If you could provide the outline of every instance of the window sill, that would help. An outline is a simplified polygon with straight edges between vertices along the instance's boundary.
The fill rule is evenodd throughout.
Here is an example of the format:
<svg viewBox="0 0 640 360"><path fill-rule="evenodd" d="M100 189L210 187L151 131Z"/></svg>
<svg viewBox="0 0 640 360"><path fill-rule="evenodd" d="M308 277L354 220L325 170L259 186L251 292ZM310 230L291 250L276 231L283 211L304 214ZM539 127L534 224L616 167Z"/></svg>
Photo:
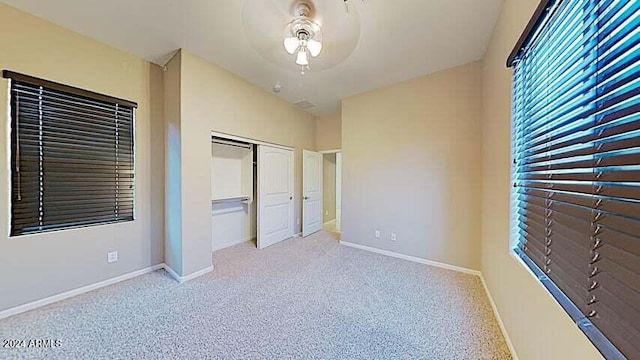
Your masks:
<svg viewBox="0 0 640 360"><path fill-rule="evenodd" d="M607 359L627 359L591 322L573 303L541 270L518 249L510 249L509 252L511 257L525 269L535 279L538 284L544 288L545 292L549 295L564 309L567 314L592 343L601 354Z"/></svg>
<svg viewBox="0 0 640 360"><path fill-rule="evenodd" d="M25 239L37 237L42 236L55 236L58 234L62 234L71 232L82 231L89 231L85 229L96 228L100 228L104 231L103 227L112 226L121 226L127 224L133 223L137 220L135 218L131 220L107 222L94 224L81 225L57 229L53 229L37 232L33 232L24 234L14 235L8 234L8 239Z"/></svg>

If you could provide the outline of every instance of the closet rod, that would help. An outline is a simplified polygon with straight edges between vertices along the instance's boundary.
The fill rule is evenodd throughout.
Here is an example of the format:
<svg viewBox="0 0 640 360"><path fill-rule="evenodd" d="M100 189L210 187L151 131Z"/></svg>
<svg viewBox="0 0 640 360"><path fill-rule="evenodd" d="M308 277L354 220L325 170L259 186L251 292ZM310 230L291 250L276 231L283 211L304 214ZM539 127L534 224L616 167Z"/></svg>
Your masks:
<svg viewBox="0 0 640 360"><path fill-rule="evenodd" d="M251 150L252 149L252 145L247 143L239 142L220 138L216 137L212 137L212 143L229 146L232 146Z"/></svg>
<svg viewBox="0 0 640 360"><path fill-rule="evenodd" d="M241 202L246 202L250 200L250 198L246 196L241 197L228 198L220 199L213 199L212 202L214 204L224 203Z"/></svg>

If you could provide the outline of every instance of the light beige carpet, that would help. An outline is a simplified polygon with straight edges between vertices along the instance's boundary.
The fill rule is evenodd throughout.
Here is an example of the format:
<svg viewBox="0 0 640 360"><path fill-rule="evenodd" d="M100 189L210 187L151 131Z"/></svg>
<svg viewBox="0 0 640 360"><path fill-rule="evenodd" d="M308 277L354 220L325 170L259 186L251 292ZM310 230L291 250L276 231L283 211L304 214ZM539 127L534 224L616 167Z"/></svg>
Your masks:
<svg viewBox="0 0 640 360"><path fill-rule="evenodd" d="M336 220L334 220L323 224L322 230L325 232L330 234L334 239L339 240L341 235L339 230L337 229L336 224L337 226Z"/></svg>
<svg viewBox="0 0 640 360"><path fill-rule="evenodd" d="M216 252L213 256L216 270L185 284L179 284L160 271L104 288L0 321L0 339L59 339L61 347L40 349L28 348L12 349L0 348L0 359L343 359L511 359L480 281L477 277L388 257L342 246L327 233L320 233L307 238L292 239L263 250L257 250L253 244L247 243Z"/></svg>

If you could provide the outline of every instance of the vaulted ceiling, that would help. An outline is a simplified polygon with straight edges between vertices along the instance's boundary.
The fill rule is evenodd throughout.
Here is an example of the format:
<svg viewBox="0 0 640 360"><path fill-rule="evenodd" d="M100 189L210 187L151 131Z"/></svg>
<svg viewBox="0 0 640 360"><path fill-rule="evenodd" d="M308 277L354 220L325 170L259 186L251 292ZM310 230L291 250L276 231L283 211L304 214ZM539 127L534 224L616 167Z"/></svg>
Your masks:
<svg viewBox="0 0 640 360"><path fill-rule="evenodd" d="M483 56L503 0L316 0L317 18L325 33L325 48L318 58L312 59L311 69L302 76L292 57L288 60L280 42L283 28L292 15L290 11L293 0L31 0L0 0L10 5L105 43L132 53L162 66L176 49L183 48L227 70L268 91L277 83L283 88L278 95L292 103L307 101L315 106L306 110L317 115L327 115L337 111L343 98L377 88L477 60Z"/></svg>

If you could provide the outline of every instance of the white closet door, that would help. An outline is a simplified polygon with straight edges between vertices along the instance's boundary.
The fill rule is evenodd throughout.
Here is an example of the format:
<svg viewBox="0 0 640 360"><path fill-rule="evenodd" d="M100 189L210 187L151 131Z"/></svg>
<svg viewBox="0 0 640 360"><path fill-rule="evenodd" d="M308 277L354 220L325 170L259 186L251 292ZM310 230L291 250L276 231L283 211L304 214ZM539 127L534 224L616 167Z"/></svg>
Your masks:
<svg viewBox="0 0 640 360"><path fill-rule="evenodd" d="M303 150L303 236L305 237L321 230L323 225L322 196L322 183L323 155L317 152Z"/></svg>
<svg viewBox="0 0 640 360"><path fill-rule="evenodd" d="M294 182L294 160L293 151L284 149L271 147L263 145L258 145L258 154L258 229L257 243L259 250L293 236L293 226L294 210L293 206Z"/></svg>

